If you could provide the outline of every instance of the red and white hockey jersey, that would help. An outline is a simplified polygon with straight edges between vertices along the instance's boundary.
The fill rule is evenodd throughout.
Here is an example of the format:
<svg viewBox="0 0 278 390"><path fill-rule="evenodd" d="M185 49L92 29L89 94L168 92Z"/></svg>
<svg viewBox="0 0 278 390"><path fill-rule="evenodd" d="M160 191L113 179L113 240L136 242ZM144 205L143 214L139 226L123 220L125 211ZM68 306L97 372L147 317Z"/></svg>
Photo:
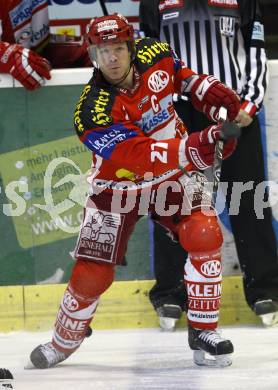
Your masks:
<svg viewBox="0 0 278 390"><path fill-rule="evenodd" d="M12 43L17 43L28 49L32 49L39 52L41 49L47 42L49 38L49 28L48 5L48 0L0 0L0 40Z"/></svg>
<svg viewBox="0 0 278 390"><path fill-rule="evenodd" d="M141 188L147 185L158 183L180 173L179 167L183 168L188 165L185 155L186 128L177 115L173 106L173 93L180 93L195 73L184 65L175 55L168 44L149 38L136 40L136 57L134 63L134 89L130 91L107 84L99 71L95 71L93 77L85 87L76 108L74 120L76 131L80 139L93 153L93 162L95 179L94 183L109 188Z"/></svg>
<svg viewBox="0 0 278 390"><path fill-rule="evenodd" d="M85 45L80 37L64 35L56 35L50 34L48 10L48 0L0 0L0 56L4 54L7 48L3 42L19 44L24 47L35 51L50 61L53 68L62 68L91 66ZM0 72L4 72L4 69L0 62Z"/></svg>

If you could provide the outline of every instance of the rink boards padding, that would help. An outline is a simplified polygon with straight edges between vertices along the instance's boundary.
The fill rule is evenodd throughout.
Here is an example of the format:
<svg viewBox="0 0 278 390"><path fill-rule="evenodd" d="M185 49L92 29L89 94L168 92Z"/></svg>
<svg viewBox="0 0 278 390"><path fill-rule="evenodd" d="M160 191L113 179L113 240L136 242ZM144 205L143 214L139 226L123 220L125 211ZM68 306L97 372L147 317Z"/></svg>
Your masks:
<svg viewBox="0 0 278 390"><path fill-rule="evenodd" d="M41 331L48 330L52 328L61 299L66 286L65 284L50 285L14 286L0 287L0 332L5 332L22 330L35 331ZM94 329L149 328L158 326L158 322L157 317L148 299L148 292L154 281L152 280L140 281L125 281L115 282L111 287L102 297L92 325ZM223 283L223 297L220 315L220 325L232 325L255 324L259 323L259 320L246 304L243 294L242 283L242 278L238 276L232 277L225 277ZM185 324L185 315L179 322L178 327L182 328Z"/></svg>

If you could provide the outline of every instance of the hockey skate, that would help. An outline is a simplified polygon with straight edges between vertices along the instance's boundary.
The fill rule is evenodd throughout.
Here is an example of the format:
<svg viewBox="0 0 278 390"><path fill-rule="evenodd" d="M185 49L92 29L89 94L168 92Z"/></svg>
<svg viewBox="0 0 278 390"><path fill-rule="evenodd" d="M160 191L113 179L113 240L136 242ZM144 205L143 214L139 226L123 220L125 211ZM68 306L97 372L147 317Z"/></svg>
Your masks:
<svg viewBox="0 0 278 390"><path fill-rule="evenodd" d="M267 299L265 300L260 300L256 302L255 303L253 308L256 315L258 315L261 319L263 324L268 327L270 326L277 325L278 323L278 302L271 299Z"/></svg>
<svg viewBox="0 0 278 390"><path fill-rule="evenodd" d="M0 368L0 389L13 389L13 379L14 379L12 374L10 371L10 370L4 368Z"/></svg>
<svg viewBox="0 0 278 390"><path fill-rule="evenodd" d="M70 355L71 354L66 354L57 350L50 341L49 343L43 344L38 346L31 352L30 359L34 367L37 368L41 369L50 368L55 366L59 363L67 359Z"/></svg>
<svg viewBox="0 0 278 390"><path fill-rule="evenodd" d="M189 326L188 331L188 340L190 348L194 351L193 353L194 363L199 366L225 367L231 365L232 361L229 355L234 351L233 345L230 340L225 339L220 337L219 333L214 330L207 330L195 329ZM205 358L205 353L209 354L210 358Z"/></svg>
<svg viewBox="0 0 278 390"><path fill-rule="evenodd" d="M182 312L182 308L178 305L172 304L165 304L160 307L156 309L157 313L159 317L159 322L161 330L166 331L173 331L175 328L176 323L181 316Z"/></svg>

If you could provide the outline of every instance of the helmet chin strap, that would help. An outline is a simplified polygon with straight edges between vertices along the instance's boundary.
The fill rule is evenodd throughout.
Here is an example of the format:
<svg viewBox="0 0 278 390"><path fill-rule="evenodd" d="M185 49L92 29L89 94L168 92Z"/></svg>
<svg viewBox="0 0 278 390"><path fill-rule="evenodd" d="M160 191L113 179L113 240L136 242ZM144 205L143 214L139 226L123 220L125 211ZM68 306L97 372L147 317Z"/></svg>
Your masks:
<svg viewBox="0 0 278 390"><path fill-rule="evenodd" d="M121 80L116 83L115 84L110 82L112 85L116 87L120 85L118 84L121 84L128 76L130 72L132 67L132 63L130 63L129 66L128 70L126 72L122 78Z"/></svg>

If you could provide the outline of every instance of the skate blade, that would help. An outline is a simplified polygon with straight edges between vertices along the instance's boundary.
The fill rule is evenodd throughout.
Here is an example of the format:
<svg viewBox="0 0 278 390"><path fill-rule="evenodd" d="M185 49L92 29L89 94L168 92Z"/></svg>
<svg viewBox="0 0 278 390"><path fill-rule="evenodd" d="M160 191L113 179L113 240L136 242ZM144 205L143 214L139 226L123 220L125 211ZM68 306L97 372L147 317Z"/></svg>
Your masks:
<svg viewBox="0 0 278 390"><path fill-rule="evenodd" d="M170 332L174 331L177 320L177 319L172 318L168 317L159 317L159 321L160 327L162 331Z"/></svg>
<svg viewBox="0 0 278 390"><path fill-rule="evenodd" d="M199 350L194 350L193 355L193 359L195 364L199 366L216 367L224 367L229 366L232 364L232 360L230 356L230 354L222 355L215 356L209 355L209 359L205 357L205 351Z"/></svg>
<svg viewBox="0 0 278 390"><path fill-rule="evenodd" d="M278 312L273 312L275 313L269 313L258 316L261 318L263 325L265 325L267 327L272 327L270 326L278 325Z"/></svg>

